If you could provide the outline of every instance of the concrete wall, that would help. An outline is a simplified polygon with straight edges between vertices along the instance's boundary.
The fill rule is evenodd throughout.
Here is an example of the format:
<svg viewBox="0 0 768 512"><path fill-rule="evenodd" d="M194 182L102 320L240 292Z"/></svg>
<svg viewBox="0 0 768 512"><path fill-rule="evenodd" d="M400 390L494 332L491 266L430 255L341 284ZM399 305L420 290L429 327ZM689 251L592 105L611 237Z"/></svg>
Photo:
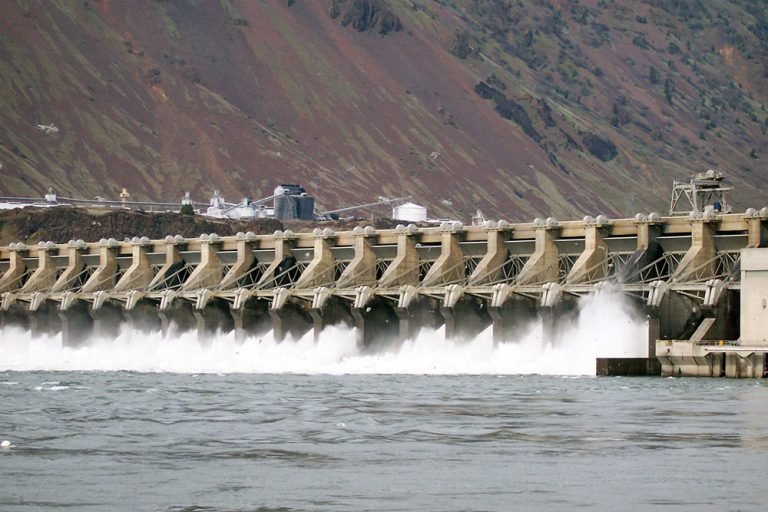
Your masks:
<svg viewBox="0 0 768 512"><path fill-rule="evenodd" d="M741 261L741 311L740 320L742 345L768 345L768 248L751 248L742 250Z"/></svg>

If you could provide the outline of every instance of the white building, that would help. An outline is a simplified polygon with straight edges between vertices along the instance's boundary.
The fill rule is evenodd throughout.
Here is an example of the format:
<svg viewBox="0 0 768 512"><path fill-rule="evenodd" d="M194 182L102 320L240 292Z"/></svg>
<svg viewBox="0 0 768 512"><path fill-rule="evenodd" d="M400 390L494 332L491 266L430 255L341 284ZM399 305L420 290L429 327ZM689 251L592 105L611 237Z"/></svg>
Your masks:
<svg viewBox="0 0 768 512"><path fill-rule="evenodd" d="M394 206L392 215L393 219L414 222L423 222L427 220L427 209L424 207L411 202L407 202L395 207Z"/></svg>

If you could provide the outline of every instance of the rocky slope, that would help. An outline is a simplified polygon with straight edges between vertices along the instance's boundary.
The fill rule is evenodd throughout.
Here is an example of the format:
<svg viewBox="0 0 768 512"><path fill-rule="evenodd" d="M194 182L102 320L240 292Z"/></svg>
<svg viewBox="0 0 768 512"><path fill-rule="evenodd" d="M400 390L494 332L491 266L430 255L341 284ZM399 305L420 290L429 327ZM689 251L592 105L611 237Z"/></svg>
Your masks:
<svg viewBox="0 0 768 512"><path fill-rule="evenodd" d="M737 188L733 201L737 208L766 205L766 160L768 156L768 16L762 0L283 0L139 0L128 2L105 0L10 0L4 3L0 40L0 195L41 195L49 185L68 197L116 196L124 186L138 199L174 200L187 190L200 200L219 188L228 199L268 196L279 182L302 183L326 209L371 201L379 195L411 195L435 216L467 218L478 207L491 217L525 221L537 216L622 215L667 208L671 180L714 167L726 173ZM47 133L36 126L52 123L59 132Z"/></svg>
<svg viewBox="0 0 768 512"><path fill-rule="evenodd" d="M151 239L162 239L169 235L181 235L185 237L196 237L204 233L216 233L222 236L228 236L250 231L259 234L272 234L275 230L284 228L281 222L271 219L261 219L245 222L212 219L199 216L188 216L171 213L146 213L121 210L58 207L41 209L29 208L0 211L0 247L15 242L23 242L28 245L46 241L61 243L79 239L89 242L94 242L104 238L114 238L120 241L138 236L145 236Z"/></svg>

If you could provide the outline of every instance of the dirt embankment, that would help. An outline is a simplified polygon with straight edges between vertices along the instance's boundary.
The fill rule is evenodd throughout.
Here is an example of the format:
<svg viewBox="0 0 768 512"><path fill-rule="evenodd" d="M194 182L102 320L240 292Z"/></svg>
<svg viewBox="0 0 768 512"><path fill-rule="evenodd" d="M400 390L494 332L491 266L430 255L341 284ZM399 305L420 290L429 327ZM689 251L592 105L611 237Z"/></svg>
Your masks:
<svg viewBox="0 0 768 512"><path fill-rule="evenodd" d="M234 235L238 232L246 232L251 231L257 234L270 234L279 229L283 229L282 223L274 219L257 219L250 221L221 220L198 216L186 216L174 213L149 213L124 210L89 210L71 207L33 208L28 208L0 211L0 245L7 245L13 242L22 242L30 244L48 240L58 243L65 243L73 239L81 239L87 242L93 242L105 238L114 238L120 240L137 236L145 236L151 239L160 239L166 236L179 234L185 237L196 237L204 233L216 233L222 236Z"/></svg>

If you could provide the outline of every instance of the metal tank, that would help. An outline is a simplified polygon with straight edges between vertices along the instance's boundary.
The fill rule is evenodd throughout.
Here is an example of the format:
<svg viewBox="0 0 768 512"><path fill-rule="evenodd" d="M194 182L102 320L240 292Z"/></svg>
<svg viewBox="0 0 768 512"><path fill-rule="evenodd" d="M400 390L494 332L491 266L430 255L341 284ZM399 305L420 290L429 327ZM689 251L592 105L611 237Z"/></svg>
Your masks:
<svg viewBox="0 0 768 512"><path fill-rule="evenodd" d="M314 220L314 198L307 195L305 190L302 186L295 184L282 184L275 188L275 201L274 212L275 218L282 221L295 219L304 220Z"/></svg>

